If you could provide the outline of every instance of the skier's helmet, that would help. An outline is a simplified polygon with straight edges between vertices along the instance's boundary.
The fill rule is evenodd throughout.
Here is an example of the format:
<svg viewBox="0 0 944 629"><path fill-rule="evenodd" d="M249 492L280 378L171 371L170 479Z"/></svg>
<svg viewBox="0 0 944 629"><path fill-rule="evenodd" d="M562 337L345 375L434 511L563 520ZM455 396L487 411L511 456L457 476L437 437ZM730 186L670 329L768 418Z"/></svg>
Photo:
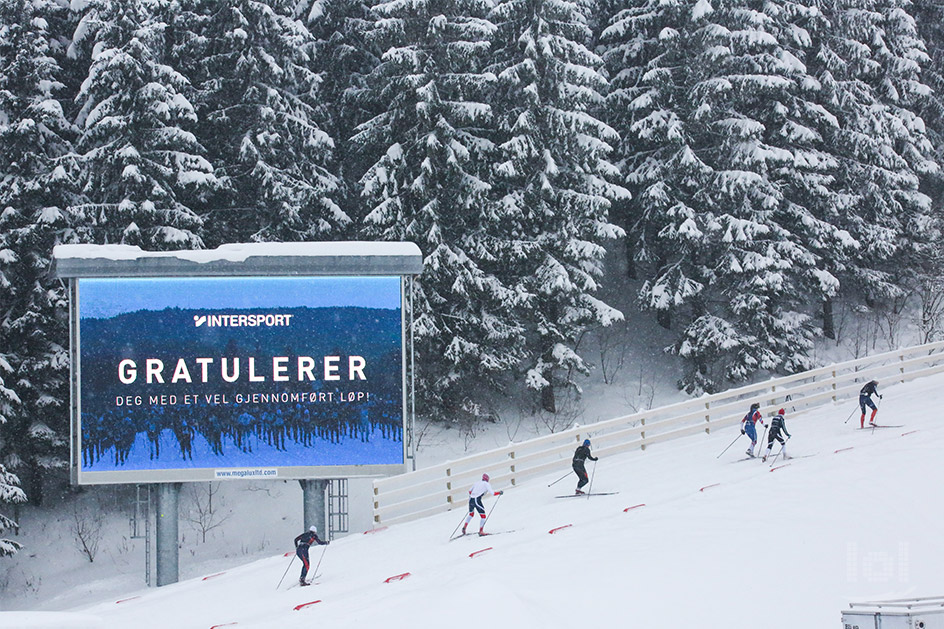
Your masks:
<svg viewBox="0 0 944 629"><path fill-rule="evenodd" d="M785 409L781 408L778 412L778 415L785 415Z"/></svg>
<svg viewBox="0 0 944 629"><path fill-rule="evenodd" d="M583 443L583 445L588 447L592 444L591 443L589 439L585 439Z"/></svg>
<svg viewBox="0 0 944 629"><path fill-rule="evenodd" d="M751 411L755 411L759 409L760 405L759 403L753 403L752 405L751 403L750 409Z"/></svg>
<svg viewBox="0 0 944 629"><path fill-rule="evenodd" d="M872 379L871 384L876 385L880 384L879 383L877 380L873 380Z"/></svg>
<svg viewBox="0 0 944 629"><path fill-rule="evenodd" d="M311 525L309 529L310 532L317 533L317 528L315 525Z"/></svg>
<svg viewBox="0 0 944 629"><path fill-rule="evenodd" d="M482 480L488 482L490 479L489 475L487 473L483 473L482 478Z"/></svg>

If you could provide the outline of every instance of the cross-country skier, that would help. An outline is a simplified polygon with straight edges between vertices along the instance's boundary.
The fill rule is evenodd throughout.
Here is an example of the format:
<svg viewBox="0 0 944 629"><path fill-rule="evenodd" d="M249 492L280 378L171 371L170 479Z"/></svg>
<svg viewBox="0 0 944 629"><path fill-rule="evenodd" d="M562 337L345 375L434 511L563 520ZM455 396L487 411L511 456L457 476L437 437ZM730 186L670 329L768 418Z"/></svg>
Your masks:
<svg viewBox="0 0 944 629"><path fill-rule="evenodd" d="M468 524L472 519L476 511L479 513L480 521L479 536L485 536L484 527L486 516L482 500L485 495L501 496L504 491L494 491L489 482L489 475L486 473L482 475L481 480L476 482L469 491L469 512L465 519L462 529L462 534L466 534Z"/></svg>
<svg viewBox="0 0 944 629"><path fill-rule="evenodd" d="M584 493L581 488L589 482L587 473L585 467L586 458L596 462L598 457L593 457L590 449L591 443L589 439L585 439L582 445L576 449L573 457L572 466L574 471L579 478L575 493L579 495Z"/></svg>
<svg viewBox="0 0 944 629"><path fill-rule="evenodd" d="M784 418L785 414L785 409L781 408L775 417L771 420L769 429L768 446L765 454L762 460L766 461L771 451L775 439L781 444L783 457L785 459L790 458L785 450L786 442L780 435L782 430L788 439L791 437L785 426Z"/></svg>
<svg viewBox="0 0 944 629"><path fill-rule="evenodd" d="M882 399L883 396L877 392L878 380L872 380L865 385L860 389L859 402L861 412L860 423L860 428L864 428L866 406L870 407L872 411L869 422L871 426L875 426L874 419L878 409L871 397L873 394Z"/></svg>
<svg viewBox="0 0 944 629"><path fill-rule="evenodd" d="M296 548L296 553L302 562L302 566L299 581L299 585L304 586L309 585L306 579L310 564L309 559L309 549L312 544L324 545L328 545L329 541L322 541L317 534L317 527L313 524L308 530L296 537L294 541Z"/></svg>
<svg viewBox="0 0 944 629"><path fill-rule="evenodd" d="M751 440L751 445L746 451L747 455L753 457L757 439L755 424L757 422L766 427L766 426L759 411L760 403L753 403L750 407L749 413L742 419L741 426L741 434L747 434Z"/></svg>

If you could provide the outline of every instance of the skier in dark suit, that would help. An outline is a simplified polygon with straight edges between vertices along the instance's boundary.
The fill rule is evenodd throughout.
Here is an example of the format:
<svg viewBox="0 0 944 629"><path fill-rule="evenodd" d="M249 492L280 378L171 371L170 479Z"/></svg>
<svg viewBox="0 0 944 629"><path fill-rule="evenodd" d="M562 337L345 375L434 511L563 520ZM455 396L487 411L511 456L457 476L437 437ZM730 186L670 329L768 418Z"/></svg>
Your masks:
<svg viewBox="0 0 944 629"><path fill-rule="evenodd" d="M573 457L572 466L574 471L578 476L579 480L576 489L576 494L584 494L581 488L589 482L587 473L585 467L585 461L588 459L592 461L598 461L597 457L592 456L590 448L591 443L589 439L585 439L582 445L576 449Z"/></svg>
<svg viewBox="0 0 944 629"><path fill-rule="evenodd" d="M328 545L329 541L322 541L317 534L317 527L312 525L309 530L296 537L294 541L296 548L296 554L302 561L302 567L298 585L305 586L309 584L306 579L310 564L309 559L309 549L312 544L323 545Z"/></svg>
<svg viewBox="0 0 944 629"><path fill-rule="evenodd" d="M781 430L789 440L791 436L785 426L784 415L785 417L785 409L781 408L778 413L770 422L768 441L768 446L765 454L762 460L766 461L771 451L775 439L781 444L783 457L785 459L790 459L785 450L786 442L781 435Z"/></svg>
<svg viewBox="0 0 944 629"><path fill-rule="evenodd" d="M872 409L871 417L869 421L870 425L875 426L874 419L878 409L871 396L876 394L881 399L882 395L878 394L877 389L878 381L872 380L865 385L860 389L859 402L861 412L860 423L860 428L864 428L865 415L866 411L866 405Z"/></svg>

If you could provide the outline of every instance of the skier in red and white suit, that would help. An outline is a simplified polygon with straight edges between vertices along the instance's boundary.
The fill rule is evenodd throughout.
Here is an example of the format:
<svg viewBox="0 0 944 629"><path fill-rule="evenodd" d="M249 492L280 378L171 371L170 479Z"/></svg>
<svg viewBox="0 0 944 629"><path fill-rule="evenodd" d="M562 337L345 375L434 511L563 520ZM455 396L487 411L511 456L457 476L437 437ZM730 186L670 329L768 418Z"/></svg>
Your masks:
<svg viewBox="0 0 944 629"><path fill-rule="evenodd" d="M503 491L494 491L489 482L489 478L488 474L483 474L481 480L476 482L469 491L469 512L465 519L462 529L462 534L466 534L468 524L472 519L476 510L479 514L480 518L480 526L479 535L484 535L484 526L486 518L485 510L481 499L486 495L491 495L498 496L503 494Z"/></svg>

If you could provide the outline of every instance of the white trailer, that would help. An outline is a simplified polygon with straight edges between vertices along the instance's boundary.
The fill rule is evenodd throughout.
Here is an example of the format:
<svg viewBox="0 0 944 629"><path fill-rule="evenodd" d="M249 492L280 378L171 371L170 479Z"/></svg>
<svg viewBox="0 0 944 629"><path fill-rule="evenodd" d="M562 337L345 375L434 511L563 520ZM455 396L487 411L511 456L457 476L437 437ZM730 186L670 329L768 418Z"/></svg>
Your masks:
<svg viewBox="0 0 944 629"><path fill-rule="evenodd" d="M944 629L944 596L856 603L850 603L850 609L842 611L842 629Z"/></svg>

